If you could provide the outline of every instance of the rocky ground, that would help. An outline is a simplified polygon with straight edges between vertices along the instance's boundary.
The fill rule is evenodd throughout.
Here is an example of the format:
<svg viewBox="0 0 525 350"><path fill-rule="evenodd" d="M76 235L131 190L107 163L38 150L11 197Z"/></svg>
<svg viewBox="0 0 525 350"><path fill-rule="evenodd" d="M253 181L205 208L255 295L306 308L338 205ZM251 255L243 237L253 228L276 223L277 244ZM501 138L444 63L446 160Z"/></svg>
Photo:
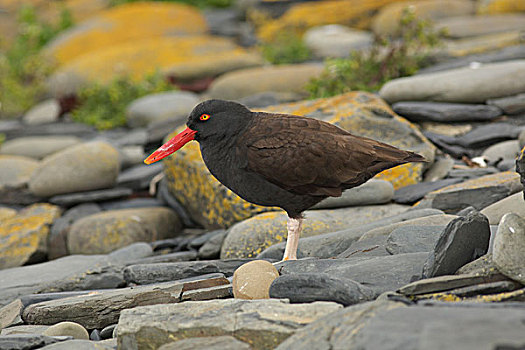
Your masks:
<svg viewBox="0 0 525 350"><path fill-rule="evenodd" d="M257 2L241 1L236 9L200 11L175 3L135 3L107 10L105 1L90 2L90 18L46 47L62 64L50 81L52 95L16 120L0 121L0 133L6 136L0 147L0 349L491 349L525 349L525 206L523 190L525 162L525 83L524 6L518 1L419 1L410 3L421 15L448 29L449 40L435 55L439 62L413 76L389 81L377 94L353 92L325 99L307 100L302 86L321 71L323 57L343 56L353 49L370 46L372 33L392 33L404 2L384 1L343 1L337 2L258 2L276 17L255 33L239 14ZM239 100L254 109L300 114L332 122L349 131L421 153L429 164L408 164L384 172L362 186L345 192L341 198L329 198L307 212L297 261L280 262L286 237L285 213L247 203L218 183L205 168L196 144L190 144L160 164L142 165L143 158L171 132L183 125L192 106L209 97ZM107 78L116 66L139 71L149 63L180 78L183 90L148 95L128 105L127 127L101 132L62 116L60 102L87 80ZM310 63L269 67L251 46L256 38L269 36L307 17L305 40L318 57ZM140 30L126 30L128 21L145 21ZM99 30L111 26L101 41ZM79 56L78 44L83 43L84 55Z"/></svg>

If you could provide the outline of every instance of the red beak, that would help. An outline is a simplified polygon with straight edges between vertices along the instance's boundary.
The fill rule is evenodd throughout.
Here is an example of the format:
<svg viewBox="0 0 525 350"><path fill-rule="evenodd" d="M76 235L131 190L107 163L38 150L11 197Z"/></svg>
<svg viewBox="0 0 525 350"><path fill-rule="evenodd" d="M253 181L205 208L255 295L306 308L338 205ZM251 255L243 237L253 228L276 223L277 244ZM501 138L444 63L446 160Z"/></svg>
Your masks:
<svg viewBox="0 0 525 350"><path fill-rule="evenodd" d="M149 165L162 159L177 151L190 141L194 139L194 135L198 132L188 128L186 129L168 141L154 152L148 157L144 161L144 163Z"/></svg>

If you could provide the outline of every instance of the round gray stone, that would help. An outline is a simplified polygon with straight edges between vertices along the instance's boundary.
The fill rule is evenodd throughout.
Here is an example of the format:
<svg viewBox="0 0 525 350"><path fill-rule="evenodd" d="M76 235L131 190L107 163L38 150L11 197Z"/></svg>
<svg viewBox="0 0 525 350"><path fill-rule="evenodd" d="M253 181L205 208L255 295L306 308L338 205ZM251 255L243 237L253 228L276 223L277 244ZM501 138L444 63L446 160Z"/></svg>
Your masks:
<svg viewBox="0 0 525 350"><path fill-rule="evenodd" d="M45 158L33 174L29 182L29 189L35 196L48 197L55 195L114 187L119 171L119 166L118 151L108 143L102 142L90 142L81 144L54 154Z"/></svg>
<svg viewBox="0 0 525 350"><path fill-rule="evenodd" d="M17 187L27 183L30 177L38 166L39 162L27 157L6 155L0 155L0 188L7 186Z"/></svg>
<svg viewBox="0 0 525 350"><path fill-rule="evenodd" d="M369 32L352 29L341 25L333 24L310 28L304 35L303 39L307 47L311 49L315 56L322 58L329 57L348 57L352 51L368 48L373 43L373 34Z"/></svg>
<svg viewBox="0 0 525 350"><path fill-rule="evenodd" d="M525 220L521 217L513 213L504 215L501 221L494 241L493 256L493 261L500 271L508 277L525 285Z"/></svg>
<svg viewBox="0 0 525 350"><path fill-rule="evenodd" d="M482 154L482 155L487 161L491 163L496 161L499 159L508 160L510 159L515 160L519 154L521 149L520 149L518 140L509 140L507 141L499 142L487 148Z"/></svg>
<svg viewBox="0 0 525 350"><path fill-rule="evenodd" d="M57 121L61 108L57 100L55 99L49 99L44 101L43 101L33 107L24 115L22 119L25 124L33 125L40 124L48 123Z"/></svg>
<svg viewBox="0 0 525 350"><path fill-rule="evenodd" d="M194 93L186 91L171 91L167 92L153 94L142 97L132 102L128 107L126 112L127 120L127 124L131 127L142 127L147 126L151 123L169 119L174 119L174 127L178 126L177 123L181 125L185 122L189 114L193 108L199 101L199 97Z"/></svg>

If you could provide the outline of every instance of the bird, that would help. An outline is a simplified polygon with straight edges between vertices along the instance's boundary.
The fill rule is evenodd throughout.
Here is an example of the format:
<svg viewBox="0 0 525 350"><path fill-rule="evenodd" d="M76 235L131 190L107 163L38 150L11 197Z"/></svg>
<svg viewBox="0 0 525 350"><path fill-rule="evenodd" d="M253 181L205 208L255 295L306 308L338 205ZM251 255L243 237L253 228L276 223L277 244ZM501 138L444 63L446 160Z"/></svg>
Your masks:
<svg viewBox="0 0 525 350"><path fill-rule="evenodd" d="M297 249L304 216L303 212L328 197L340 197L345 190L361 185L381 171L409 162L426 162L425 158L414 152L403 150L369 138L358 136L327 122L312 118L289 114L281 114L250 110L242 104L232 101L212 99L197 104L190 114L185 129L165 143L143 161L147 164L152 164L174 153L191 140L198 141L203 160L211 174L221 183L246 201L262 206L280 207L288 214L287 226L288 236L282 261L297 260Z"/></svg>

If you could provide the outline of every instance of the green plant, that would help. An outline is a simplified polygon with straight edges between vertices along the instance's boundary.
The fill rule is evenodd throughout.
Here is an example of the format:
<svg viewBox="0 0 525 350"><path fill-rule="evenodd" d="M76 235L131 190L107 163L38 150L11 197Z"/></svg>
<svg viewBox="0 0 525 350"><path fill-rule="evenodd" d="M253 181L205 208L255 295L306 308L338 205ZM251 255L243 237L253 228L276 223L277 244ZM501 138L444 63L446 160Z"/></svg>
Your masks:
<svg viewBox="0 0 525 350"><path fill-rule="evenodd" d="M259 45L263 57L269 62L273 64L283 64L298 63L306 61L311 58L311 52L301 39L300 36L292 31L288 31L280 34L276 39L276 40L270 43L263 43Z"/></svg>
<svg viewBox="0 0 525 350"><path fill-rule="evenodd" d="M130 102L147 94L171 90L172 88L165 78L158 74L154 74L140 81L135 81L127 77L119 77L107 84L93 84L81 90L78 94L80 105L72 111L73 120L94 126L98 129L108 129L126 125L126 118L125 111Z"/></svg>
<svg viewBox="0 0 525 350"><path fill-rule="evenodd" d="M18 17L18 33L12 44L7 48L0 49L0 116L15 116L23 112L32 106L44 92L44 81L52 70L52 66L40 53L41 48L61 31L68 28L72 25L71 13L65 8L61 13L58 23L54 25L39 21L33 7L25 6L20 9Z"/></svg>
<svg viewBox="0 0 525 350"><path fill-rule="evenodd" d="M376 91L387 81L395 78L412 75L419 69L428 64L429 60L430 50L440 44L443 33L434 30L430 22L417 19L412 11L406 9L401 16L400 23L401 32L398 39L390 39L376 38L370 50L352 52L348 58L336 59L330 59L325 62L325 68L319 77L312 79L306 87L312 98L327 97L336 95L355 90Z"/></svg>
<svg viewBox="0 0 525 350"><path fill-rule="evenodd" d="M153 1L174 2L185 3L191 5L201 8L213 7L218 8L223 8L231 6L235 0L155 0ZM132 2L141 1L143 0L111 0L111 4L113 6Z"/></svg>

